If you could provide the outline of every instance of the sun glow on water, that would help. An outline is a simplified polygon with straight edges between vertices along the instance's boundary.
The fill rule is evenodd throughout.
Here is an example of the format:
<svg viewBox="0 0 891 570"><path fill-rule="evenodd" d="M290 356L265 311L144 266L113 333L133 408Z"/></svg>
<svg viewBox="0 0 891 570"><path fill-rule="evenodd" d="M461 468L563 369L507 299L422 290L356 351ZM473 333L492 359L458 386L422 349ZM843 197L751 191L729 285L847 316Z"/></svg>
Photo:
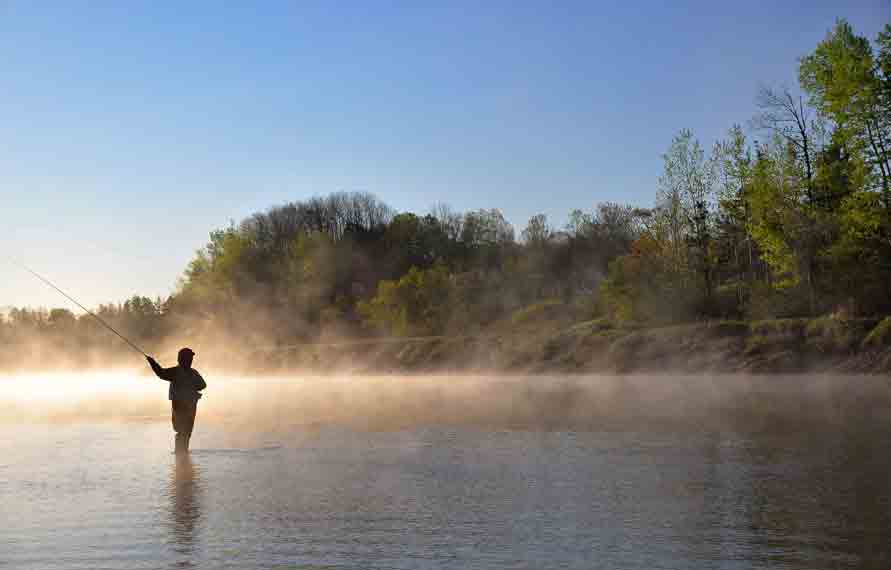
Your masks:
<svg viewBox="0 0 891 570"><path fill-rule="evenodd" d="M159 414L166 398L165 386L159 385L150 378L125 371L103 371L99 372L58 372L13 374L0 376L0 420L19 419L57 419L63 417L79 416L97 420L118 418L122 416L154 416Z"/></svg>
<svg viewBox="0 0 891 570"><path fill-rule="evenodd" d="M145 378L128 373L103 372L85 373L62 373L18 374L0 377L0 401L11 401L34 402L38 401L75 403L79 400L88 399L99 396L147 396L159 391L157 386L151 385Z"/></svg>

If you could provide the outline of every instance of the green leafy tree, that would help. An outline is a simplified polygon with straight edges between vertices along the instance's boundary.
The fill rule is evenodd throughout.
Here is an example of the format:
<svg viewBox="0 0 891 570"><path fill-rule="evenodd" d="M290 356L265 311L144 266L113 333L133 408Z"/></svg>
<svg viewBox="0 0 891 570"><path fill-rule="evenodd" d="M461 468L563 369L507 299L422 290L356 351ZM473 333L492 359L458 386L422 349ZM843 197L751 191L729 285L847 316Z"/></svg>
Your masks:
<svg viewBox="0 0 891 570"><path fill-rule="evenodd" d="M822 114L834 122L837 143L849 154L863 153L876 172L886 207L891 208L891 124L891 101L887 96L889 77L882 59L887 59L888 25L879 39L880 50L885 50L878 62L868 39L857 35L847 21L839 20L834 28L812 53L801 59L799 68L800 84L809 95L812 103Z"/></svg>
<svg viewBox="0 0 891 570"><path fill-rule="evenodd" d="M358 308L367 323L397 336L427 335L443 333L450 315L452 285L447 269L441 264L426 270L412 269L398 280L386 280L379 283L376 296L367 302L360 302Z"/></svg>
<svg viewBox="0 0 891 570"><path fill-rule="evenodd" d="M614 321L621 324L638 323L659 323L682 319L686 312L684 292L675 290L673 281L669 275L673 269L670 265L671 259L667 256L663 245L649 233L645 233L632 246L631 253L614 259L610 264L609 276L600 284L601 301L608 316ZM664 302L668 298L672 299L670 303Z"/></svg>
<svg viewBox="0 0 891 570"><path fill-rule="evenodd" d="M751 211L749 196L752 179L752 156L742 129L738 124L728 132L728 139L716 143L712 154L717 180L716 255L719 272L718 279L729 283L735 294L735 306L724 313L740 314L747 301L754 282L758 276L759 257L756 244L750 233Z"/></svg>
<svg viewBox="0 0 891 570"><path fill-rule="evenodd" d="M685 282L685 274L688 270L697 276L705 307L711 303L714 290L714 279L715 261L712 241L714 230L714 203L715 173L713 161L706 159L704 151L690 130L682 130L673 140L664 157L664 172L660 180L663 208L675 272L681 283Z"/></svg>

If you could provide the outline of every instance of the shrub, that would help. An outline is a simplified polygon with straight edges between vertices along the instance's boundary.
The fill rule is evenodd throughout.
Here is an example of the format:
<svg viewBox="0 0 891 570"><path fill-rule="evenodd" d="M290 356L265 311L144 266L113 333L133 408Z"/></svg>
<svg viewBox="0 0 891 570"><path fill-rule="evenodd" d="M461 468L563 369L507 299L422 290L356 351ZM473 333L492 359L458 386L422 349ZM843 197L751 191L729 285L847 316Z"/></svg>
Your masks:
<svg viewBox="0 0 891 570"><path fill-rule="evenodd" d="M548 299L525 307L517 310L511 316L511 324L515 326L531 323L538 323L543 321L558 320L564 315L566 307L562 301L554 299Z"/></svg>
<svg viewBox="0 0 891 570"><path fill-rule="evenodd" d="M577 334L594 334L603 331L609 330L613 328L613 325L609 319L602 317L602 318L586 321L576 324L571 327L570 332Z"/></svg>
<svg viewBox="0 0 891 570"><path fill-rule="evenodd" d="M768 352L771 347L772 343L770 339L760 334L752 334L746 341L744 352L745 355L749 356Z"/></svg>
<svg viewBox="0 0 891 570"><path fill-rule="evenodd" d="M745 308L745 314L748 319L756 320L761 319L787 319L798 316L809 314L808 296L801 286L782 289L775 288L763 283L756 283L751 289L747 304Z"/></svg>
<svg viewBox="0 0 891 570"><path fill-rule="evenodd" d="M832 317L822 317L808 321L805 331L808 342L821 350L849 350L856 344L856 335L850 322Z"/></svg>
<svg viewBox="0 0 891 570"><path fill-rule="evenodd" d="M798 318L784 318L782 319L771 319L752 322L750 327L753 334L769 337L796 338L803 337L807 321L806 319Z"/></svg>
<svg viewBox="0 0 891 570"><path fill-rule="evenodd" d="M886 317L876 325L869 333L866 337L863 342L864 347L874 348L891 346L891 317Z"/></svg>
<svg viewBox="0 0 891 570"><path fill-rule="evenodd" d="M733 320L723 320L716 323L710 323L708 327L709 334L712 334L717 337L738 337L748 335L750 329L749 324L743 321Z"/></svg>
<svg viewBox="0 0 891 570"><path fill-rule="evenodd" d="M740 283L734 282L719 286L715 289L710 310L711 314L723 319L732 318L740 318L743 313L743 307L748 297L748 287L746 283Z"/></svg>

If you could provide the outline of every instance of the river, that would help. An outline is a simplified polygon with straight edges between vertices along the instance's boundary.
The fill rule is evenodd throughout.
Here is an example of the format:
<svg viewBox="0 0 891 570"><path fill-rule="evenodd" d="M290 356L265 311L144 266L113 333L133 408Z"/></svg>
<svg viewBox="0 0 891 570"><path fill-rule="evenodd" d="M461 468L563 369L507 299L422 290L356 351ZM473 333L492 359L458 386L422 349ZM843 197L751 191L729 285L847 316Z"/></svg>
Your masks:
<svg viewBox="0 0 891 570"><path fill-rule="evenodd" d="M505 379L465 378L213 379L201 405L190 460L176 461L163 388L143 376L112 374L0 378L0 510L0 568L68 569L215 568L354 568L358 569L461 568L887 568L891 563L891 476L891 430L868 396L886 392L886 379L840 378L788 382L789 388L765 394L749 380L674 379L670 388L642 392L654 379ZM796 401L810 412L780 423L746 408L773 405L773 413L789 416ZM872 386L864 392L847 386Z"/></svg>

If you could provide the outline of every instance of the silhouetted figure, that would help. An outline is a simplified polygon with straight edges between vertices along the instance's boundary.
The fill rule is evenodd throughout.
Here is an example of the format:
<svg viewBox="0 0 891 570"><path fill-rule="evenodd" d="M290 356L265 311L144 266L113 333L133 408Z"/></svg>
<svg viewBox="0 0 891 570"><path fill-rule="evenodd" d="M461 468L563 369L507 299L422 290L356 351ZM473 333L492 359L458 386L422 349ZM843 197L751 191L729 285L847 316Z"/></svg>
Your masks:
<svg viewBox="0 0 891 570"><path fill-rule="evenodd" d="M188 348L182 348L178 354L178 366L163 369L150 355L146 357L153 371L159 378L170 382L169 394L172 410L172 420L173 428L176 433L175 450L177 454L188 453L190 436L193 430L197 407L197 402L201 397L200 391L207 387L203 377L191 366L195 352Z"/></svg>

